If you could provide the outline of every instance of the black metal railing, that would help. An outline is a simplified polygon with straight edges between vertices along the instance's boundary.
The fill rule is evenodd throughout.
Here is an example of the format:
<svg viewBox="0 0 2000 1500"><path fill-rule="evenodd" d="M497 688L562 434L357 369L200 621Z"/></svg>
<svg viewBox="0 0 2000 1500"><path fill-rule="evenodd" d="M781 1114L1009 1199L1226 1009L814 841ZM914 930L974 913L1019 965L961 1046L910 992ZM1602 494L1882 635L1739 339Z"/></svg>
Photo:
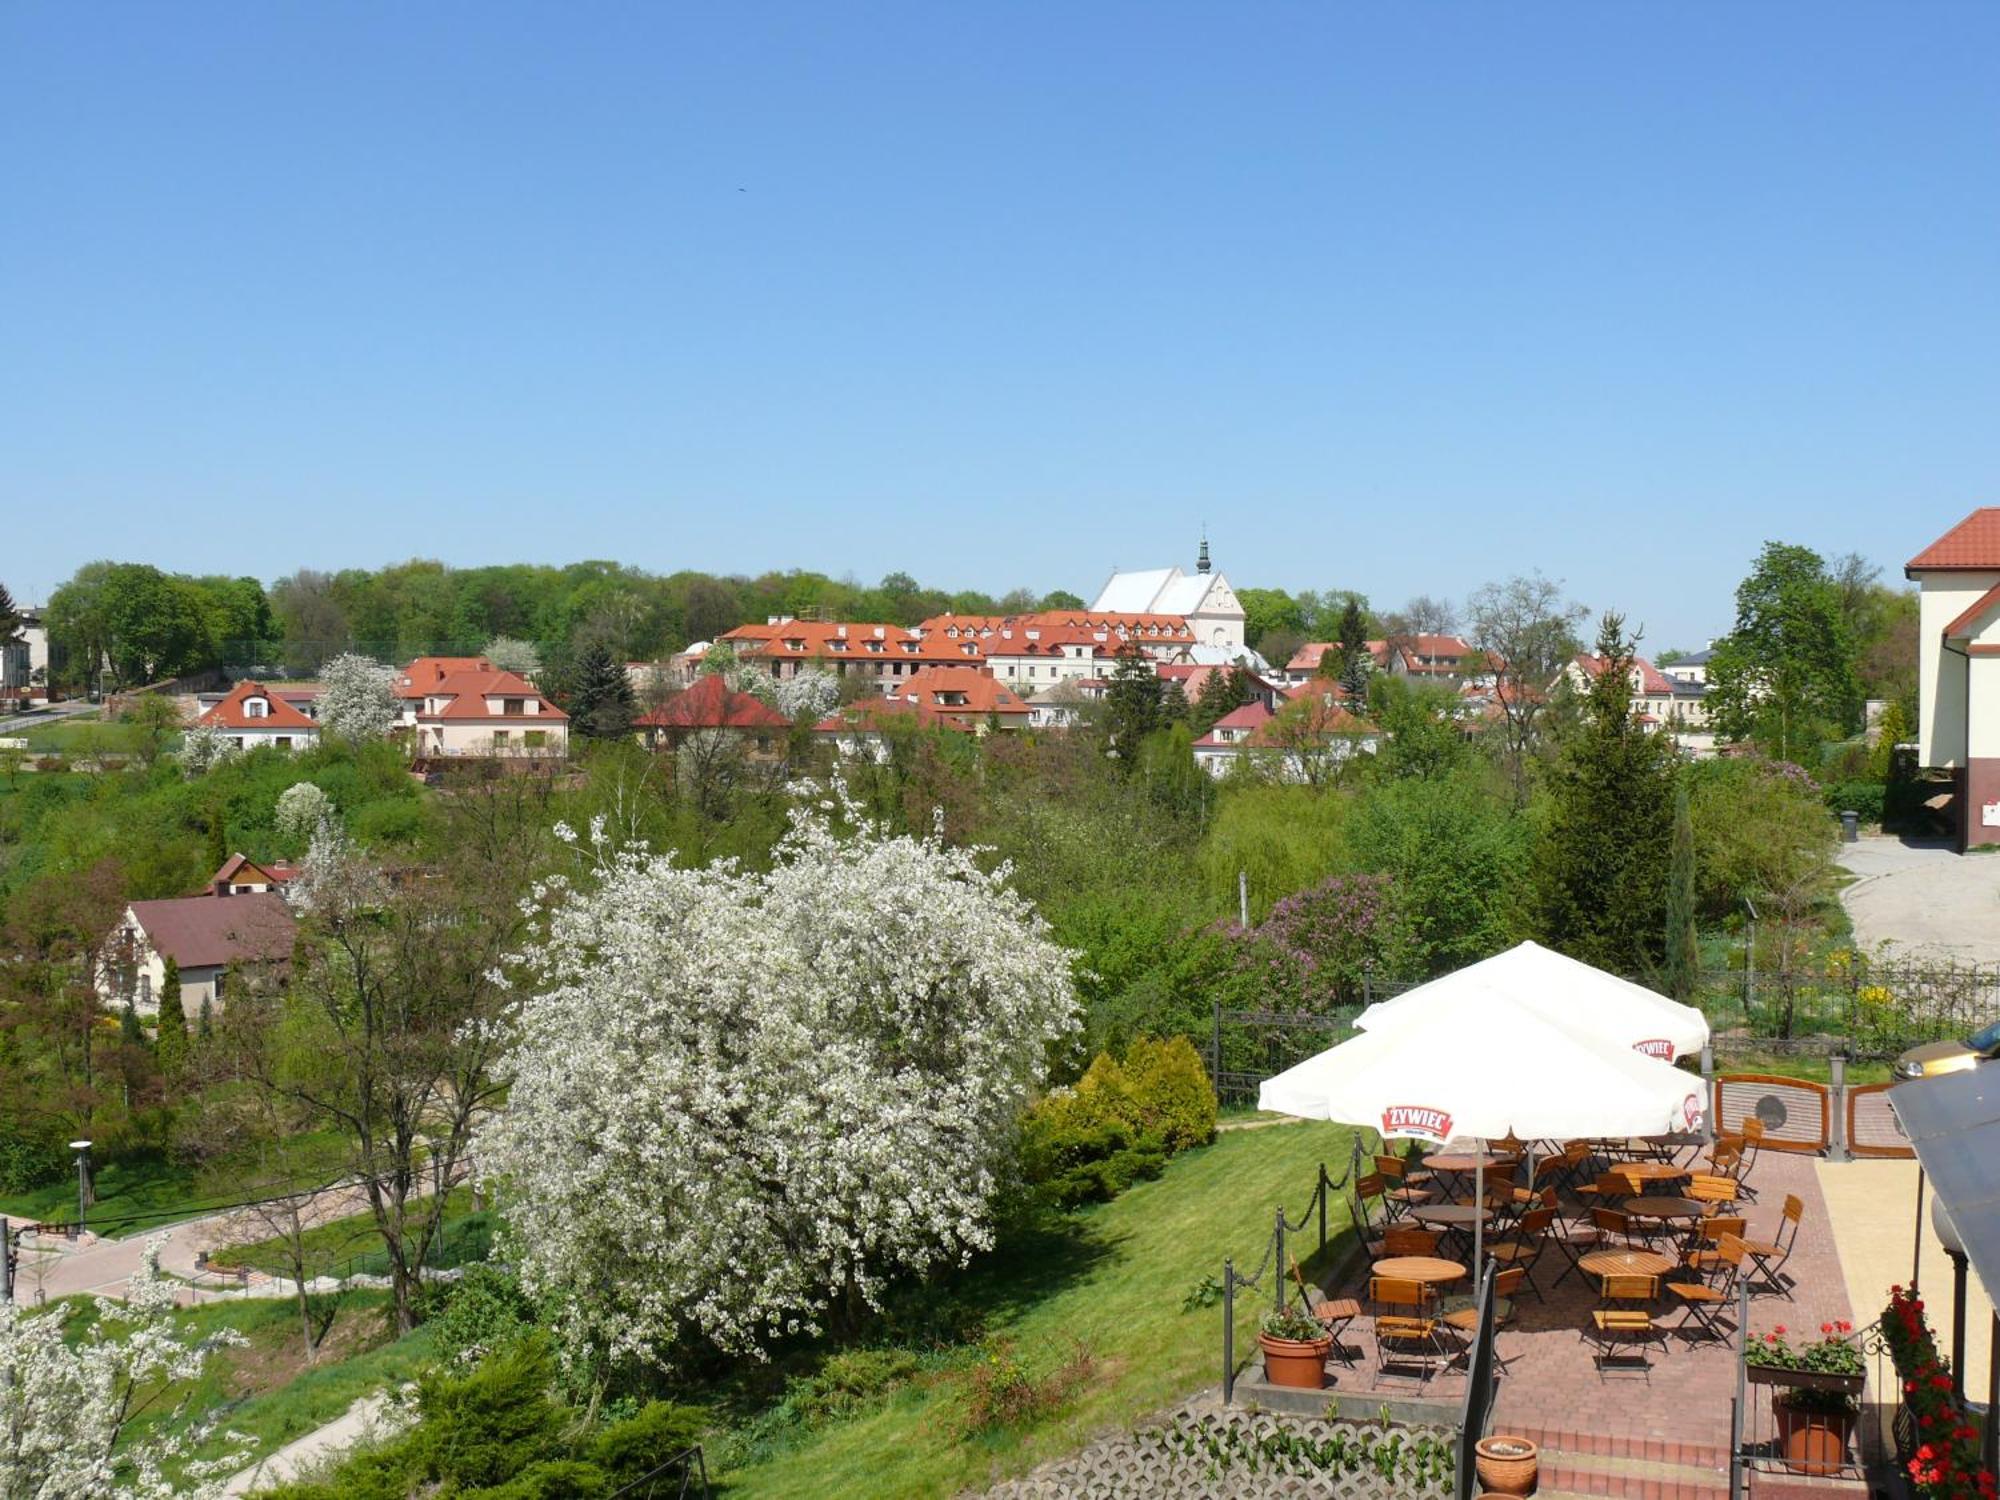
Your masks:
<svg viewBox="0 0 2000 1500"><path fill-rule="evenodd" d="M1489 1259L1481 1273L1476 1299L1477 1318L1473 1338L1467 1352L1467 1387L1461 1411L1455 1474L1455 1500L1472 1500L1477 1482L1475 1449L1490 1425L1496 1385L1496 1359L1494 1345L1494 1262Z"/></svg>
<svg viewBox="0 0 2000 1500"><path fill-rule="evenodd" d="M1747 1354L1756 1337L1750 1326L1751 1299L1748 1281L1738 1280L1735 1336L1738 1373L1731 1411L1730 1500L1744 1500L1753 1475L1797 1473L1820 1479L1867 1480L1886 1474L1901 1445L1908 1422L1901 1391L1878 1320L1842 1336L1857 1349L1864 1372L1860 1389L1852 1393L1856 1411L1845 1421L1832 1424L1842 1435L1837 1454L1822 1447L1809 1454L1787 1456L1785 1431L1773 1398L1792 1384L1837 1393L1841 1377L1788 1371L1761 1378Z"/></svg>
<svg viewBox="0 0 2000 1500"><path fill-rule="evenodd" d="M663 1464L613 1493L609 1500L711 1500L712 1492L706 1472L702 1447L695 1445L675 1455Z"/></svg>

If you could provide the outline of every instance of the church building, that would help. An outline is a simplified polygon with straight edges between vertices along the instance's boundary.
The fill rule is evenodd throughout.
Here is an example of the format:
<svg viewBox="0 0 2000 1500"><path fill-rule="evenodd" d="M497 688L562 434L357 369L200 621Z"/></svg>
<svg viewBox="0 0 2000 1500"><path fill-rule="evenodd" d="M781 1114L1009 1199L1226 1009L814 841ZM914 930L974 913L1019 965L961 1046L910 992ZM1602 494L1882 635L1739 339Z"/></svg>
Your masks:
<svg viewBox="0 0 2000 1500"><path fill-rule="evenodd" d="M1220 665L1248 655L1245 637L1245 611L1224 575L1212 570L1208 542L1202 539L1195 573L1189 576L1177 566L1139 571L1114 571L1089 608L1092 614L1184 616L1195 637L1195 659Z"/></svg>

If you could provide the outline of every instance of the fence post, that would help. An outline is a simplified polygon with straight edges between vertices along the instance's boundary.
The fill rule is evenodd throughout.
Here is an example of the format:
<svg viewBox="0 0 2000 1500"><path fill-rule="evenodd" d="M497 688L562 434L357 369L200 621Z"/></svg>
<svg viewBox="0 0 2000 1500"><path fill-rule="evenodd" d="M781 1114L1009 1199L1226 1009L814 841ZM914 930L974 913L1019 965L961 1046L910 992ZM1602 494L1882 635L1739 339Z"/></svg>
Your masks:
<svg viewBox="0 0 2000 1500"><path fill-rule="evenodd" d="M1712 1041L1703 1043L1700 1054L1700 1065L1703 1082L1703 1121L1702 1130L1704 1143L1710 1146L1714 1144L1716 1136L1715 1116L1717 1109L1715 1083L1715 1059Z"/></svg>
<svg viewBox="0 0 2000 1500"><path fill-rule="evenodd" d="M1743 1454L1744 1446L1744 1416L1747 1397L1746 1365L1740 1343L1735 1352L1737 1366L1734 1396L1732 1400L1729 1487L1731 1500L1744 1500ZM1739 1277L1737 1288L1738 1303L1737 1316L1738 1340L1747 1338L1749 1325L1749 1287L1747 1279Z"/></svg>
<svg viewBox="0 0 2000 1500"><path fill-rule="evenodd" d="M1280 1204L1275 1211L1275 1259L1272 1271L1273 1277L1274 1311L1283 1312L1286 1298L1286 1222L1284 1207Z"/></svg>
<svg viewBox="0 0 2000 1500"><path fill-rule="evenodd" d="M1372 975L1373 961L1369 960L1364 963L1363 982L1363 993L1364 1007L1372 1005Z"/></svg>
<svg viewBox="0 0 2000 1500"><path fill-rule="evenodd" d="M0 1303L10 1303L13 1299L13 1247L12 1232L9 1219L0 1215Z"/></svg>
<svg viewBox="0 0 2000 1500"><path fill-rule="evenodd" d="M1211 1082L1220 1094L1221 1055L1222 1037L1222 1002L1216 999L1212 1004L1211 1074Z"/></svg>
<svg viewBox="0 0 2000 1500"><path fill-rule="evenodd" d="M1233 1346L1234 1303L1235 1277L1232 1260L1226 1259L1223 1283L1225 1317L1223 1335L1223 1397L1225 1406L1231 1403L1234 1381Z"/></svg>
<svg viewBox="0 0 2000 1500"><path fill-rule="evenodd" d="M1847 1056L1838 1050L1829 1057L1830 1081L1829 1085L1831 1126L1827 1159L1836 1162L1847 1162L1853 1160L1848 1137L1848 1121L1846 1067Z"/></svg>
<svg viewBox="0 0 2000 1500"><path fill-rule="evenodd" d="M1326 1162L1320 1162L1320 1256L1326 1256Z"/></svg>

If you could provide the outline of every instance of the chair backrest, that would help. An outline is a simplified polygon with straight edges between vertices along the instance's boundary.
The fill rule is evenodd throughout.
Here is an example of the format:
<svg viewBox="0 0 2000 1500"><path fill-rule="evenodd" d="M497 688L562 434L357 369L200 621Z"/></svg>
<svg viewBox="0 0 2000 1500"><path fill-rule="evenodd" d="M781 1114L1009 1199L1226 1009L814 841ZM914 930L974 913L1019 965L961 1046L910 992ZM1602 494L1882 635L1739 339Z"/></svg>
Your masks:
<svg viewBox="0 0 2000 1500"><path fill-rule="evenodd" d="M1796 1195L1788 1194L1782 1210L1782 1215L1784 1219L1792 1222L1795 1226L1802 1221L1804 1205L1801 1199Z"/></svg>
<svg viewBox="0 0 2000 1500"><path fill-rule="evenodd" d="M1386 1254L1394 1256L1419 1255L1435 1255L1441 1238L1441 1232L1409 1227L1391 1227L1385 1231L1383 1244Z"/></svg>
<svg viewBox="0 0 2000 1500"><path fill-rule="evenodd" d="M1761 1118L1753 1115L1746 1117L1742 1123L1740 1135L1745 1148L1761 1145L1765 1138L1766 1127Z"/></svg>
<svg viewBox="0 0 2000 1500"><path fill-rule="evenodd" d="M1725 1233L1720 1238L1718 1244L1718 1254L1723 1263L1733 1270L1741 1265L1747 1251L1746 1242L1736 1233Z"/></svg>
<svg viewBox="0 0 2000 1500"><path fill-rule="evenodd" d="M1639 1196L1639 1190L1633 1180L1621 1172L1610 1171L1600 1175L1595 1186L1599 1196L1622 1197Z"/></svg>
<svg viewBox="0 0 2000 1500"><path fill-rule="evenodd" d="M1518 1231L1525 1236L1537 1236L1546 1232L1556 1217L1555 1209L1548 1207L1539 1207L1522 1214L1518 1224Z"/></svg>
<svg viewBox="0 0 2000 1500"><path fill-rule="evenodd" d="M1704 1239L1719 1244L1723 1238L1732 1236L1740 1238L1747 1232L1747 1219L1742 1216L1719 1216L1702 1222L1701 1228Z"/></svg>
<svg viewBox="0 0 2000 1500"><path fill-rule="evenodd" d="M1433 1294L1428 1284L1403 1278L1383 1277L1371 1277L1369 1283L1369 1297L1372 1302L1384 1306L1424 1309L1429 1306Z"/></svg>
<svg viewBox="0 0 2000 1500"><path fill-rule="evenodd" d="M1623 1211L1610 1209L1598 1208L1592 1211L1593 1223L1598 1229L1622 1234L1629 1232L1629 1218Z"/></svg>
<svg viewBox="0 0 2000 1500"><path fill-rule="evenodd" d="M1656 1300L1658 1295L1658 1278L1654 1276L1622 1273L1613 1273L1603 1278L1604 1301L1629 1301L1650 1302Z"/></svg>
<svg viewBox="0 0 2000 1500"><path fill-rule="evenodd" d="M1494 1294L1499 1297L1511 1297L1517 1294L1526 1277L1526 1267L1515 1266L1495 1274L1492 1282Z"/></svg>
<svg viewBox="0 0 2000 1500"><path fill-rule="evenodd" d="M1697 1201L1710 1202L1733 1202L1737 1195L1737 1185L1733 1179L1715 1174L1696 1173L1691 1176L1687 1193L1688 1197Z"/></svg>
<svg viewBox="0 0 2000 1500"><path fill-rule="evenodd" d="M1402 1159L1392 1154L1374 1156L1374 1162L1377 1174L1389 1182L1400 1182L1407 1176L1407 1165Z"/></svg>

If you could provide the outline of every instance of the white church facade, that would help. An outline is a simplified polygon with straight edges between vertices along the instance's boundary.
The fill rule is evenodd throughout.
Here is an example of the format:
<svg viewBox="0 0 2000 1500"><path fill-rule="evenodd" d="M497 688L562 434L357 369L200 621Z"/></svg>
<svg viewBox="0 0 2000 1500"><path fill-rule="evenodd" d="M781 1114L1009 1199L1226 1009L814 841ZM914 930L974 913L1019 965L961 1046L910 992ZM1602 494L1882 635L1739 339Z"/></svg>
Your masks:
<svg viewBox="0 0 2000 1500"><path fill-rule="evenodd" d="M1245 641L1245 611L1225 576L1212 570L1207 541L1203 539L1195 573L1187 575L1179 566L1137 571L1114 571L1089 607L1091 614L1168 615L1184 617L1194 636L1193 659L1209 664L1224 664L1252 656Z"/></svg>

